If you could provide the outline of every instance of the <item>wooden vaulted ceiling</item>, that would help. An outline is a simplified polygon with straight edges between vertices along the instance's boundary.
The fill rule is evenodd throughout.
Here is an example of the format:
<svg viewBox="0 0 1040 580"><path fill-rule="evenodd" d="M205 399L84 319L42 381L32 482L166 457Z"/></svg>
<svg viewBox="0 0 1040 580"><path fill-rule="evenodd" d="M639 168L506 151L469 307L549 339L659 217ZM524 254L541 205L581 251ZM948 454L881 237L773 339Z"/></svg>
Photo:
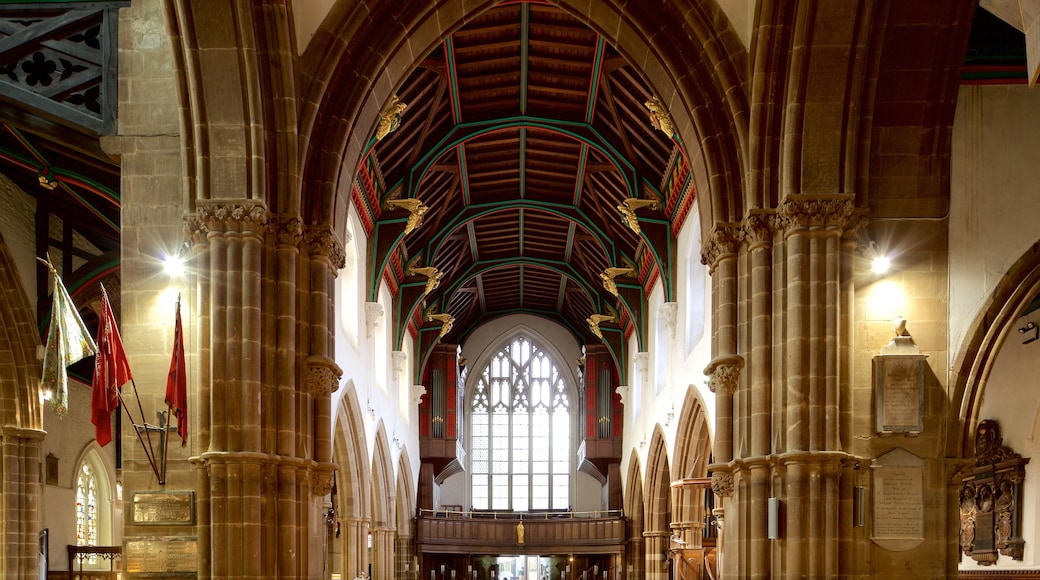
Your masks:
<svg viewBox="0 0 1040 580"><path fill-rule="evenodd" d="M410 327L426 346L436 339L457 343L478 324L505 314L524 312L546 317L567 326L581 343L607 342L619 356L626 336L634 331L643 340L645 293L660 279L670 300L672 239L693 198L688 169L672 136L654 128L646 102L653 97L637 70L593 31L562 10L539 2L503 2L453 33L416 68L396 93L405 108L398 129L372 144L356 184L355 198L362 214L369 211L374 256L368 293L374 301L380 282L386 282L396 294L396 345ZM416 198L429 208L415 231L403 234L409 211L390 206L386 200ZM626 226L618 207L627 198L653 199L659 207L638 209L640 234ZM633 267L635 276L617 276L618 297L606 290L599 274L610 268ZM425 296L426 275L412 275L412 268L433 266L442 274L439 285ZM605 338L596 337L586 320L594 314L615 316L599 325ZM442 322L428 315L444 313L455 318L451 331L441 337Z"/></svg>

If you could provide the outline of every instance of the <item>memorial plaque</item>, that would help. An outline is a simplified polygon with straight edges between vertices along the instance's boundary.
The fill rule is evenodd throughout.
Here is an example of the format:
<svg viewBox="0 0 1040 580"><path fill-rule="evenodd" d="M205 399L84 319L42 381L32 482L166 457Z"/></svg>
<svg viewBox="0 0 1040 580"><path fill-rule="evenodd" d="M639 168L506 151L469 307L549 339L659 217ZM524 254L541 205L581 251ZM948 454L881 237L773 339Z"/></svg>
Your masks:
<svg viewBox="0 0 1040 580"><path fill-rule="evenodd" d="M198 555L197 538L171 537L127 540L126 544L125 565L127 574L167 573L193 573L198 571Z"/></svg>
<svg viewBox="0 0 1040 580"><path fill-rule="evenodd" d="M132 523L140 525L184 525L194 523L194 493L190 491L174 491L172 492L135 492L132 501Z"/></svg>
<svg viewBox="0 0 1040 580"><path fill-rule="evenodd" d="M883 547L893 550L907 550L924 540L924 461L903 449L895 449L878 458L873 465L873 529L872 540Z"/></svg>
<svg viewBox="0 0 1040 580"><path fill-rule="evenodd" d="M875 369L877 409L876 416L876 430L880 433L919 433L923 431L924 387L924 375L925 357L916 355L892 355L875 357Z"/></svg>

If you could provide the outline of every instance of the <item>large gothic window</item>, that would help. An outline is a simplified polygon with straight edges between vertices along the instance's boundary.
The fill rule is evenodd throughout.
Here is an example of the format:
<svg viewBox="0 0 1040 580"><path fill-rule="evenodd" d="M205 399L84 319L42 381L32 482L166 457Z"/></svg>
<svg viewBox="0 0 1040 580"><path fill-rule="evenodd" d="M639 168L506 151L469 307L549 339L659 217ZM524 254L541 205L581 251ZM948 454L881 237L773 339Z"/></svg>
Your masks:
<svg viewBox="0 0 1040 580"><path fill-rule="evenodd" d="M471 418L472 484L471 496L473 510L512 510L517 511L569 509L570 494L571 420L566 383L549 355L524 337L513 340L493 357L478 379L470 405Z"/></svg>

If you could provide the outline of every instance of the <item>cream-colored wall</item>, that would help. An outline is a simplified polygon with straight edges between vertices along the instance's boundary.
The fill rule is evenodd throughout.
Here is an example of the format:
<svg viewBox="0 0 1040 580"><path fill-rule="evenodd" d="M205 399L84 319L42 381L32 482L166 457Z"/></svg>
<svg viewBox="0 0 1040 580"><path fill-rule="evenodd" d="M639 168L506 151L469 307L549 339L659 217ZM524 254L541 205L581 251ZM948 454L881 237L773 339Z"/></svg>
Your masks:
<svg viewBox="0 0 1040 580"><path fill-rule="evenodd" d="M961 86L954 123L951 156L950 263L950 351L953 358L959 353L966 334L997 283L1028 248L1040 239L1040 198L1035 169L1040 149L1040 91L1020 86Z"/></svg>
<svg viewBox="0 0 1040 580"><path fill-rule="evenodd" d="M963 86L960 90L954 125L951 162L950 265L950 351L953 358L961 351L966 336L995 287L1008 270L1040 237L1040 197L1035 175L1036 158L1040 153L1040 93L1023 86ZM1006 444L1024 457L1040 457L1038 409L1040 391L1035 378L1040 372L1040 342L1023 345L1020 333L1010 332L996 359L984 389L979 419L997 419ZM1034 459L1028 466L1023 501L1023 535L1026 540L1024 561L1018 562L1002 555L996 565L1001 568L1040 566L1036 542L1040 541L1040 507L1036 498L1040 493L1040 464ZM1040 312L1018 319L1022 325L1031 320L1040 323ZM974 561L962 557L961 568L978 568Z"/></svg>
<svg viewBox="0 0 1040 580"><path fill-rule="evenodd" d="M700 262L700 221L695 209L687 218L677 240L676 277L676 310L674 331L665 330L665 344L659 344L656 328L665 299L661 283L655 285L648 300L648 312L653 313L648 330L648 361L645 375L641 377L636 358L638 344L634 336L629 339L629 368L628 389L625 395L625 416L621 473L628 473L630 457L635 449L641 465L645 467L653 432L659 424L663 432L670 460L673 465L677 428L688 388L696 389L704 405L710 433L714 432L714 394L708 389L703 371L710 361L710 278L704 270L701 275L689 275L692 268L705 269ZM657 393L658 378L654 374L662 367L656 364L659 357L665 358L664 389Z"/></svg>
<svg viewBox="0 0 1040 580"><path fill-rule="evenodd" d="M348 270L339 272L336 287L336 318L339 322L336 329L335 358L343 373L339 390L333 394L333 409L337 409L348 388L355 389L365 423L365 435L370 463L374 453L377 427L382 420L390 447L395 476L399 474L401 452L407 449L413 477L418 477L420 466L418 448L418 406L411 397L411 389L415 382L413 368L414 344L410 336L406 337L402 351L407 357L398 371L393 365L392 319L392 303L386 286L380 288L379 302L384 311L370 326L366 309L365 273L368 268L366 247L368 242L355 213L351 209L349 230L352 238L346 245Z"/></svg>

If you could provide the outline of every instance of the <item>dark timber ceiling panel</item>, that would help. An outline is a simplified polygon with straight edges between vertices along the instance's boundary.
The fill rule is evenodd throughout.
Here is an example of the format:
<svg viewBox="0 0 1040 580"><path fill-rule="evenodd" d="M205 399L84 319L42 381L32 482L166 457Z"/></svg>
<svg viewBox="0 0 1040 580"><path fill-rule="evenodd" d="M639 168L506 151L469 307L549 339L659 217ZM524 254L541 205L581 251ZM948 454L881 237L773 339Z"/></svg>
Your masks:
<svg viewBox="0 0 1040 580"><path fill-rule="evenodd" d="M398 342L409 324L423 332L440 329L440 322L429 320L427 314L450 313L456 322L443 340L458 343L473 326L506 313L525 312L547 317L569 327L581 343L598 342L585 319L594 314L616 314L619 322L602 323L622 341L628 332L640 332L641 317L629 303L644 301L644 284L660 275L660 262L638 271L650 253L667 256L666 248L649 248L655 241L627 227L617 206L628 198L658 199L659 209L638 209L637 216L665 222L662 246L668 244L665 181L678 157L674 140L653 127L645 102L653 96L638 72L596 33L556 6L533 2L505 2L464 25L422 61L396 93L406 106L398 128L373 144L369 153L382 174L382 199L372 202L382 208L373 239L376 257L371 280L390 280L394 271L404 271L398 299L403 300L396 322ZM638 276L617 280L635 291L625 301L605 290L599 274L609 267L635 266ZM407 210L387 207L387 199L419 199L428 209L420 226L406 235L402 231ZM437 268L442 276L438 287L429 294L405 291L425 279L409 273L408 266Z"/></svg>

